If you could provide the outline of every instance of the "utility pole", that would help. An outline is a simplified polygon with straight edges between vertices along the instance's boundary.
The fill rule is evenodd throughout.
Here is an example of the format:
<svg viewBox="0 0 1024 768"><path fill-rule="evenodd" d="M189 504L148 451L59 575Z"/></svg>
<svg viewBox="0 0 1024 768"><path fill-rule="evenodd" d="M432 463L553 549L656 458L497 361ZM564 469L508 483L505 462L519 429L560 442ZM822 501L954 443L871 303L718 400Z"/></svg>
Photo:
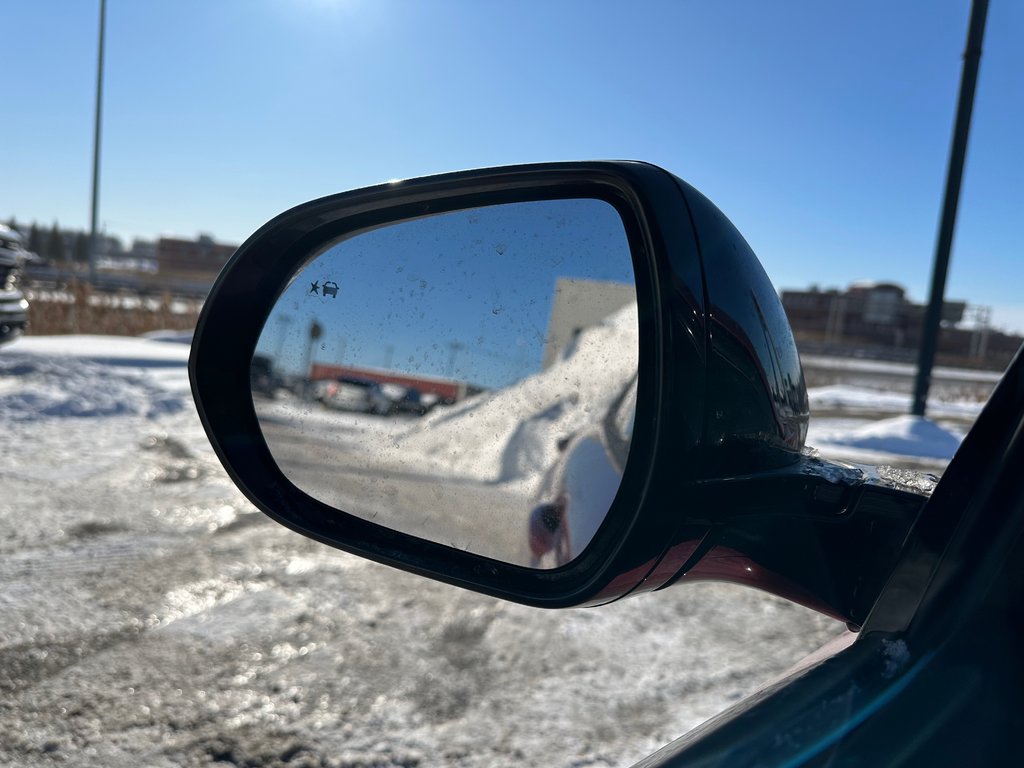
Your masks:
<svg viewBox="0 0 1024 768"><path fill-rule="evenodd" d="M97 75L93 156L91 208L91 218L88 259L89 263L89 283L95 283L96 277L98 199L99 185L99 172L101 129L103 71L104 67L105 29L105 16L106 0L100 0L100 18Z"/></svg>
<svg viewBox="0 0 1024 768"><path fill-rule="evenodd" d="M446 370L446 374L448 378L452 378L455 370L455 361L457 353L461 350L465 348L465 344L454 340L449 342L450 352Z"/></svg>
<svg viewBox="0 0 1024 768"><path fill-rule="evenodd" d="M912 411L913 415L924 417L939 333L944 299L944 293L963 171L989 0L973 0L961 79L957 113L947 175L944 200L933 269L930 298L923 325Z"/></svg>
<svg viewBox="0 0 1024 768"><path fill-rule="evenodd" d="M304 365L304 374L307 380L311 380L312 376L312 366L314 345L321 337L323 333L323 329L317 320L313 320L309 326L308 335L308 341Z"/></svg>

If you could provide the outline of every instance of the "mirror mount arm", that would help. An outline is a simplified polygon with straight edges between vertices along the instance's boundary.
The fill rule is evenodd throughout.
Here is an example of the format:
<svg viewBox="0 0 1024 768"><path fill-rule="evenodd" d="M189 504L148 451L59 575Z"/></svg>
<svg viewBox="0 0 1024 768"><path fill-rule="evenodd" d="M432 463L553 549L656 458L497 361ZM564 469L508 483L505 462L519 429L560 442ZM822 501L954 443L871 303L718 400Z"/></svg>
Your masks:
<svg viewBox="0 0 1024 768"><path fill-rule="evenodd" d="M928 497L924 489L898 484L880 476L873 468L828 462L805 454L793 465L765 473L700 482L696 495L700 508L720 511L707 521L710 530L699 547L667 585L679 582L709 580L725 581L759 588L837 618L857 629L863 624L903 551L910 532Z"/></svg>

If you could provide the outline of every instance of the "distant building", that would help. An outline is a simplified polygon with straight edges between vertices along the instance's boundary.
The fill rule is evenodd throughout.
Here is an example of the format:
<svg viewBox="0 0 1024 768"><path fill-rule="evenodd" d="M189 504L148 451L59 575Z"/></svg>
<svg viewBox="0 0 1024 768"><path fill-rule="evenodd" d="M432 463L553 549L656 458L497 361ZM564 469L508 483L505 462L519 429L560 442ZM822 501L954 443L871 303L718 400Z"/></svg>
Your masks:
<svg viewBox="0 0 1024 768"><path fill-rule="evenodd" d="M81 253L81 260L88 260L88 244L89 233L84 231L71 229L60 229L60 233L65 261L74 259L77 251L76 244L79 238L84 238L85 248ZM97 232L96 245L97 258L117 258L123 255L123 243L118 237ZM43 238L48 238L50 234L46 233ZM48 258L54 258L50 254Z"/></svg>
<svg viewBox="0 0 1024 768"><path fill-rule="evenodd" d="M126 255L132 259L143 260L156 261L156 254L157 244L153 241L134 239Z"/></svg>
<svg viewBox="0 0 1024 768"><path fill-rule="evenodd" d="M157 274L156 249L156 242L134 239L129 249L125 249L118 240L117 249L106 249L98 248L97 261L97 268L109 274L136 275L140 273L149 274Z"/></svg>
<svg viewBox="0 0 1024 768"><path fill-rule="evenodd" d="M541 367L547 369L556 362L568 346L584 329L597 324L613 313L630 303L636 303L636 290L633 284L570 278L557 278Z"/></svg>
<svg viewBox="0 0 1024 768"><path fill-rule="evenodd" d="M909 301L902 285L882 282L861 282L850 285L844 292L837 289L783 290L781 300L802 353L853 354L873 358L914 361L920 344L926 306ZM1024 339L987 327L987 321L969 328L960 327L968 307L965 301L945 301L943 307L938 352L939 362L1001 369L1006 366ZM987 317L987 313L974 311L974 318Z"/></svg>
<svg viewBox="0 0 1024 768"><path fill-rule="evenodd" d="M97 256L113 258L118 258L124 256L124 248L123 243L118 237L102 234L97 234Z"/></svg>
<svg viewBox="0 0 1024 768"><path fill-rule="evenodd" d="M189 240L165 237L160 238L156 244L155 255L159 273L169 275L214 276L223 268L238 246L216 243L209 235L201 235L195 240Z"/></svg>

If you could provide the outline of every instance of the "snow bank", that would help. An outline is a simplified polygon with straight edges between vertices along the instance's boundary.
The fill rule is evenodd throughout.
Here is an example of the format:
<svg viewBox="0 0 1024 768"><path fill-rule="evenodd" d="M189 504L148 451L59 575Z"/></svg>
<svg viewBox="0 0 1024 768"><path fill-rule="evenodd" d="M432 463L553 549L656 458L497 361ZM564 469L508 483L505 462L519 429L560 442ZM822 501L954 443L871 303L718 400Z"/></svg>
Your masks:
<svg viewBox="0 0 1024 768"><path fill-rule="evenodd" d="M187 372L188 346L147 339L94 336L64 336L38 337L28 336L18 340L0 350L0 420L7 424L61 418L92 418L122 415L143 415L150 418L183 410L191 401Z"/></svg>
<svg viewBox="0 0 1024 768"><path fill-rule="evenodd" d="M637 370L638 320L636 304L630 304L605 319L602 323L584 330L558 363L503 390L480 394L448 409L436 410L398 440L399 451L420 454L431 460L442 473L492 482L511 482L537 476L557 461L557 441L598 422Z"/></svg>
<svg viewBox="0 0 1024 768"><path fill-rule="evenodd" d="M910 394L893 392L848 385L836 385L809 389L808 393L812 414L817 410L841 410L851 412L861 411L875 413L905 413L910 410L912 398ZM970 400L943 401L932 398L928 402L928 412L935 416L974 419L982 410L984 403Z"/></svg>
<svg viewBox="0 0 1024 768"><path fill-rule="evenodd" d="M192 330L185 331L169 330L158 330L142 334L140 338L163 342L191 345L194 334Z"/></svg>
<svg viewBox="0 0 1024 768"><path fill-rule="evenodd" d="M950 460L963 440L961 435L926 418L905 415L874 422L851 430L842 436L834 436L829 442L834 445L879 452L895 455Z"/></svg>
<svg viewBox="0 0 1024 768"><path fill-rule="evenodd" d="M830 371L841 371L900 376L913 379L917 371L917 366L909 363L901 363L864 359L814 355L801 355L801 361L805 368L812 368ZM933 379L942 379L951 381L982 382L996 384L1002 377L1002 372L937 366L932 370Z"/></svg>
<svg viewBox="0 0 1024 768"><path fill-rule="evenodd" d="M19 354L91 360L112 365L143 367L182 366L187 364L189 349L185 345L160 343L162 339L91 335L65 335L61 336L24 336L0 349L0 359ZM181 338L178 332L157 332L159 336Z"/></svg>

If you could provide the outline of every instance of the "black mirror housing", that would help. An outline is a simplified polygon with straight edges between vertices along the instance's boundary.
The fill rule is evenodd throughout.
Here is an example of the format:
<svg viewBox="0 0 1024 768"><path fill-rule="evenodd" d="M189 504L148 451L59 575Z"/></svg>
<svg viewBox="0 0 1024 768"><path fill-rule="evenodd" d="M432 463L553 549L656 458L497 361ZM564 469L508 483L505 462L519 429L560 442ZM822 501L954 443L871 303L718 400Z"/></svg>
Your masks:
<svg viewBox="0 0 1024 768"><path fill-rule="evenodd" d="M519 166L469 171L397 182L335 195L298 206L270 221L240 247L219 277L200 318L188 370L201 420L222 463L248 498L271 518L309 537L371 559L480 592L536 606L557 607L603 603L637 591L650 591L685 578L699 562L727 550L747 558L735 575L718 567L710 577L754 583L855 622L861 608L851 595L858 589L845 582L844 556L833 556L839 576L792 549L839 536L850 550L864 543L836 525L850 518L869 478L849 467L821 471L802 452L810 412L799 357L778 296L748 245L722 213L697 191L663 169L641 162L581 162ZM282 473L262 437L250 393L250 367L260 330L272 305L305 259L322 244L399 221L491 204L592 197L613 205L622 218L632 255L638 309L639 363L632 440L619 489L603 524L581 555L557 569L538 570L510 564L405 534L324 504L301 491ZM905 497L884 545L892 548L920 504ZM737 524L750 535L736 535Z"/></svg>

